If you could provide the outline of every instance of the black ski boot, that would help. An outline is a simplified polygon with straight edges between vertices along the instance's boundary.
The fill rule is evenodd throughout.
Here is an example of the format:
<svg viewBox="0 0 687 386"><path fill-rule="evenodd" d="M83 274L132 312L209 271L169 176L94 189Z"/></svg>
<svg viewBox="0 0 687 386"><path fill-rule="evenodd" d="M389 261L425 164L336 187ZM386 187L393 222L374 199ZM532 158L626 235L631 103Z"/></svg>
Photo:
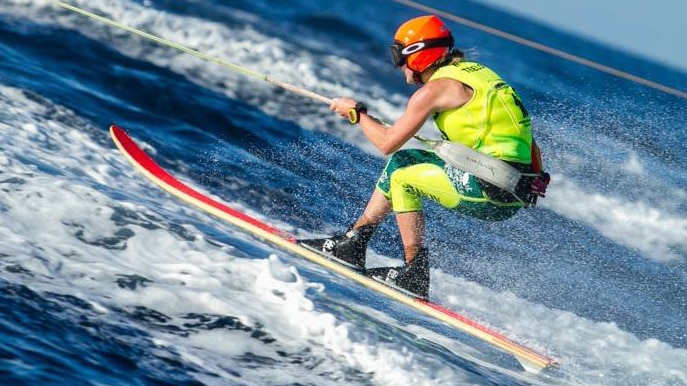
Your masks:
<svg viewBox="0 0 687 386"><path fill-rule="evenodd" d="M424 298L428 298L430 282L429 256L427 248L422 248L413 259L411 263L406 263L395 278L395 284L399 287L418 295Z"/></svg>
<svg viewBox="0 0 687 386"><path fill-rule="evenodd" d="M321 239L301 240L300 242L309 247L333 256L357 269L364 269L367 246L377 227L375 223L374 225L365 225L356 229L349 227L347 231L343 234Z"/></svg>

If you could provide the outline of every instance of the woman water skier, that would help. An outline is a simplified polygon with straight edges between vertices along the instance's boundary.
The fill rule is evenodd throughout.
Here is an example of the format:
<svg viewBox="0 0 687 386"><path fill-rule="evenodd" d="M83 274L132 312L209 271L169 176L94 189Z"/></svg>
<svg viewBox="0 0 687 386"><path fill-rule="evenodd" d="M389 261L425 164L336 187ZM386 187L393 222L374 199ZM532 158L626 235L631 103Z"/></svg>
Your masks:
<svg viewBox="0 0 687 386"><path fill-rule="evenodd" d="M457 213L489 221L500 221L510 218L521 208L544 196L549 177L541 169L541 160L531 132L531 119L514 89L490 69L476 62L465 60L462 52L453 48L454 41L450 30L438 17L431 15L414 18L404 23L397 31L390 49L394 66L402 70L408 83L420 86L411 96L401 117L391 127L368 115L364 104L347 97L334 99L329 109L359 125L368 139L383 155L391 156L362 215L343 234L324 239L304 240L304 244L330 254L355 268L364 269L366 248L376 229L389 213L395 212L405 256L403 267L390 276L398 286L426 298L429 290L429 256L424 244L424 218L421 198L426 197ZM461 143L478 151L507 162L523 173L537 173L538 177L522 178L516 191L517 196L446 163L433 152L415 149L398 150L417 133L430 115L434 120L444 140Z"/></svg>

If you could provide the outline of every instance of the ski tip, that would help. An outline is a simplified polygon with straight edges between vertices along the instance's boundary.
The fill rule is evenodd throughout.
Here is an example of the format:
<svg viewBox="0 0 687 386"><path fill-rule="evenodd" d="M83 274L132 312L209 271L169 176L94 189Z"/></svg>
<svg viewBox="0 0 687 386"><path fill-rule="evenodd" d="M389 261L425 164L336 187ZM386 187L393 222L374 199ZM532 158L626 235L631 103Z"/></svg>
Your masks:
<svg viewBox="0 0 687 386"><path fill-rule="evenodd" d="M123 133L126 133L124 129L121 128L118 124L114 123L110 125L109 130L111 134L112 136Z"/></svg>

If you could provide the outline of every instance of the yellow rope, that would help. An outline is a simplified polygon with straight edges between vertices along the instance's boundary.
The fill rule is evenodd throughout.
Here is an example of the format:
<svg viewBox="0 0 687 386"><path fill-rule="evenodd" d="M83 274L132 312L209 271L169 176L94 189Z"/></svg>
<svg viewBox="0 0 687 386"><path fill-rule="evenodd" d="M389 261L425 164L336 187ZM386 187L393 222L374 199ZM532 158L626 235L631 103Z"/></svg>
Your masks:
<svg viewBox="0 0 687 386"><path fill-rule="evenodd" d="M170 41L140 30L92 13L72 5L56 0L51 1L61 7L101 22L137 35L149 40L159 43L190 54L205 60L219 64L239 73L259 79L300 95L325 103L331 104L331 99L316 93L301 88L293 85L281 82L267 76L240 66L229 61L214 57L182 45Z"/></svg>

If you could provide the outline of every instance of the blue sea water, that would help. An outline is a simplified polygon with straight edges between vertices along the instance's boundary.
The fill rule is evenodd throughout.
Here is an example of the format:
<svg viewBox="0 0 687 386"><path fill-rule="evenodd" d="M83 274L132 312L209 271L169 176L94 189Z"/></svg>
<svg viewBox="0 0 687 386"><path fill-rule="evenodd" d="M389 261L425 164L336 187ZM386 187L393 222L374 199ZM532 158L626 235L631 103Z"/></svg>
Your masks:
<svg viewBox="0 0 687 386"><path fill-rule="evenodd" d="M117 121L166 168L181 179L266 222L299 235L331 233L343 228L361 212L384 162L360 132L329 112L326 105L292 94L254 78L96 22L45 1L4 0L0 10L0 384L149 385L532 385L687 385L687 160L686 101L451 22L459 46L514 84L535 120L535 133L554 181L541 205L499 224L455 216L427 202L433 299L561 362L560 368L537 375L526 374L511 357L246 234L167 195L135 171L113 146L106 130ZM315 2L300 0L282 6L265 0L226 2L209 0L151 1L72 0L72 4L263 74L329 96L352 96L367 102L372 113L390 121L399 115L413 89L389 63L386 48L397 25L420 12L392 1ZM687 75L469 1L424 3L685 91ZM390 263L400 254L394 220L390 219L373 243L373 262ZM422 133L433 134L429 123Z"/></svg>

